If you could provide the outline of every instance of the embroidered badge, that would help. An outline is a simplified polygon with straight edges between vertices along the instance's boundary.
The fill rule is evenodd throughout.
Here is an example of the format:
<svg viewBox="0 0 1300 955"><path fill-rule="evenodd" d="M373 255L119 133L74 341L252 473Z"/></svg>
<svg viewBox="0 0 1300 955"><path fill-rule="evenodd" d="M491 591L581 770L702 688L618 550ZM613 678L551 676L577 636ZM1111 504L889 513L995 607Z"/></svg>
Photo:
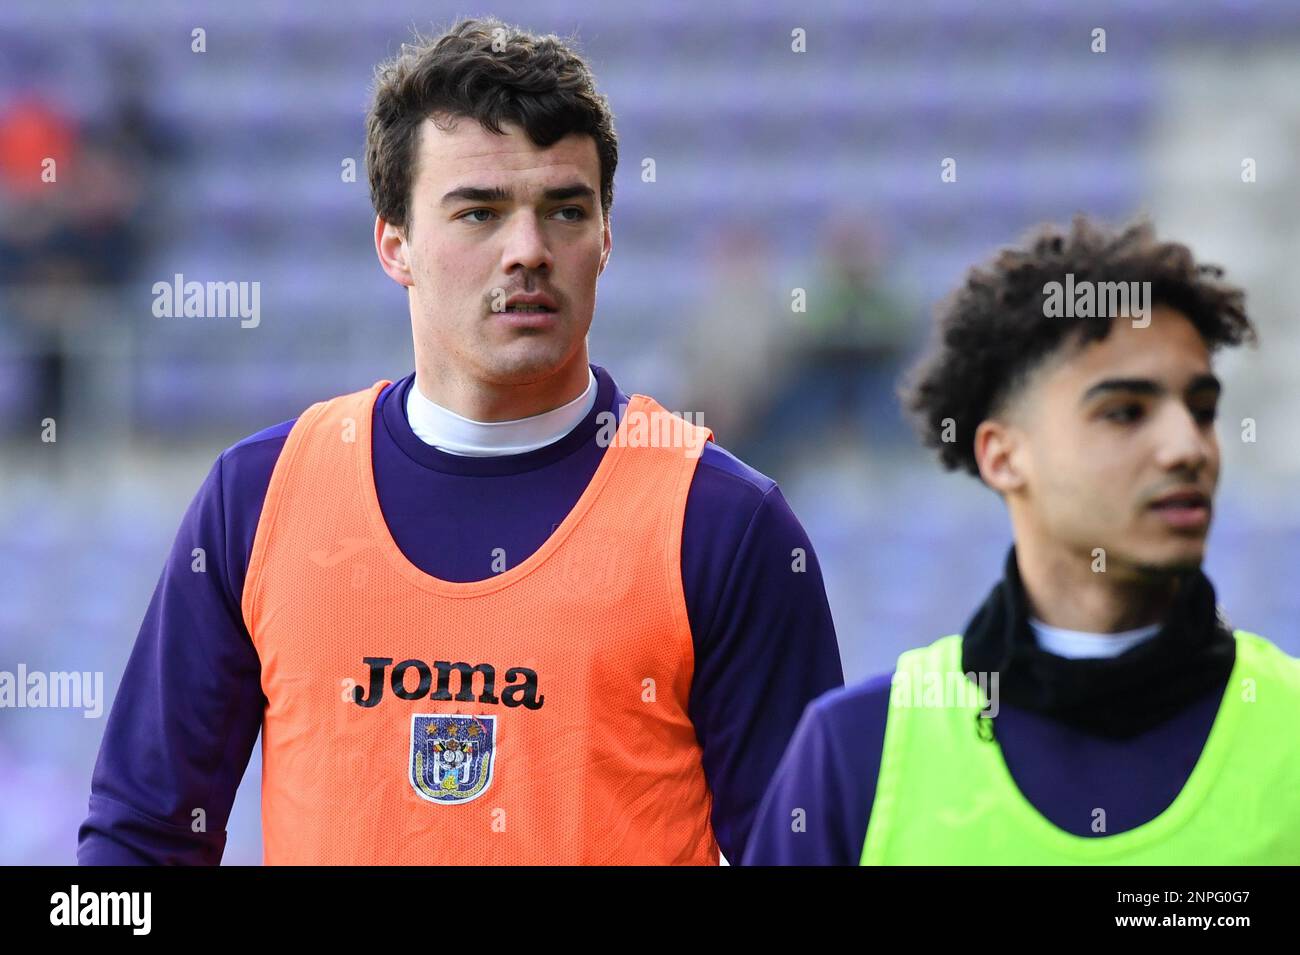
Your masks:
<svg viewBox="0 0 1300 955"><path fill-rule="evenodd" d="M446 805L464 803L482 795L491 784L495 747L495 717L482 715L413 714L409 778L416 793L426 800Z"/></svg>

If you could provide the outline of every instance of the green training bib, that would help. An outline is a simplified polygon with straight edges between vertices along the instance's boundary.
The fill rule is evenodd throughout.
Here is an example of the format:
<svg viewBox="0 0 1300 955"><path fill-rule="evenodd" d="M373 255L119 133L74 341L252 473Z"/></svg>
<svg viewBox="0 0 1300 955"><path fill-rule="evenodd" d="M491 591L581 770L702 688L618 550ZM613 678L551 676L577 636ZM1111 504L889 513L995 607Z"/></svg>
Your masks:
<svg viewBox="0 0 1300 955"><path fill-rule="evenodd" d="M880 773L860 862L864 865L1037 865L1300 864L1300 662L1257 634L1236 630L1236 658L1219 710L1197 763L1179 794L1160 815L1133 830L1086 838L1061 830L1035 809L1015 784L996 739L981 739L979 713L988 706L985 691L961 673L961 635L952 635L901 654L891 690Z"/></svg>

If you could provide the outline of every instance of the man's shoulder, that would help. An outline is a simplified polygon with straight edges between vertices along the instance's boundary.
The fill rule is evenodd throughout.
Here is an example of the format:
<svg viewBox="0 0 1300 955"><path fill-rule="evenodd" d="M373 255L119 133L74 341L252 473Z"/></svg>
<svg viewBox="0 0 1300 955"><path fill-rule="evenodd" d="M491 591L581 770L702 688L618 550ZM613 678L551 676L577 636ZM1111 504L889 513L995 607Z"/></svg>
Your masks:
<svg viewBox="0 0 1300 955"><path fill-rule="evenodd" d="M263 429L240 440L220 453L218 462L223 486L227 489L251 484L261 484L264 489L281 451L298 418L294 417Z"/></svg>
<svg viewBox="0 0 1300 955"><path fill-rule="evenodd" d="M775 480L748 464L712 439L696 446L698 458L691 485L689 510L706 512L712 517L720 514L754 516L777 485ZM618 417L622 418L636 394L627 394L613 381L613 399ZM654 406L670 414L674 413L652 396L640 394ZM599 381L609 373L599 366L592 365ZM702 440L703 431L697 431L694 438ZM790 510L781 499L782 511ZM772 497L781 498L778 490Z"/></svg>
<svg viewBox="0 0 1300 955"><path fill-rule="evenodd" d="M745 539L751 539L751 545L774 540L784 541L793 533L803 538L803 529L775 481L710 440L702 448L689 491L686 508L687 523L692 540L698 540L703 533L706 550L713 551L718 548L733 554Z"/></svg>
<svg viewBox="0 0 1300 955"><path fill-rule="evenodd" d="M311 410L330 402L370 393L379 382L371 385L316 402L307 408L299 415L272 425L245 437L224 449L219 456L218 461L223 483L229 485L261 484L263 491L278 458L295 425ZM385 379L387 385L393 384Z"/></svg>
<svg viewBox="0 0 1300 955"><path fill-rule="evenodd" d="M712 440L703 446L697 467L696 480L728 488L755 503L778 485L775 480L746 463Z"/></svg>
<svg viewBox="0 0 1300 955"><path fill-rule="evenodd" d="M298 419L294 417L270 426L245 437L221 452L226 457L245 455L257 446L268 442L283 444Z"/></svg>
<svg viewBox="0 0 1300 955"><path fill-rule="evenodd" d="M893 672L884 672L848 685L828 690L810 702L808 708L810 718L832 732L848 738L861 732L864 727L875 724L887 711L893 677Z"/></svg>
<svg viewBox="0 0 1300 955"><path fill-rule="evenodd" d="M1244 676L1257 677L1261 672L1281 686L1294 706L1300 706L1300 657L1293 656L1286 648L1255 632L1236 628L1233 632L1237 645L1238 667Z"/></svg>

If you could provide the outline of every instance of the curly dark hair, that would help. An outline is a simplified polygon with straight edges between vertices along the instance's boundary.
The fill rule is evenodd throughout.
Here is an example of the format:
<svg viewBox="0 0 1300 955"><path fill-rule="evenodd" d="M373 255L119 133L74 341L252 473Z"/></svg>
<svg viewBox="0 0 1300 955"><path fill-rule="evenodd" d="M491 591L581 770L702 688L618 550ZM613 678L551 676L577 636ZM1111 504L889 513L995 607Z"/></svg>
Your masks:
<svg viewBox="0 0 1300 955"><path fill-rule="evenodd" d="M411 227L410 191L416 176L418 129L428 116L471 118L493 133L502 133L502 123L519 124L536 145L546 148L570 133L589 134L594 138L600 163L600 195L605 216L613 203L613 180L618 158L618 144L608 100L596 91L590 68L569 42L552 35L538 36L491 18L463 19L437 38L416 35L397 55L376 67L374 96L366 121L366 159L372 203L378 216L406 231Z"/></svg>
<svg viewBox="0 0 1300 955"><path fill-rule="evenodd" d="M988 263L970 268L963 284L937 307L935 340L902 384L899 394L926 445L937 450L944 468L980 475L973 448L977 425L1002 409L1036 367L1068 342L1084 343L1105 339L1111 328L1111 317L1064 319L1050 316L1045 304L1047 282L1063 282L1070 272L1076 282L1151 282L1151 307L1162 305L1178 310L1190 320L1210 349L1256 341L1256 331L1245 312L1243 290L1222 281L1222 268L1196 262L1186 245L1156 239L1153 225L1143 217L1118 228L1110 228L1079 214L1068 228L1047 223L1031 230L1021 246L1001 249Z"/></svg>

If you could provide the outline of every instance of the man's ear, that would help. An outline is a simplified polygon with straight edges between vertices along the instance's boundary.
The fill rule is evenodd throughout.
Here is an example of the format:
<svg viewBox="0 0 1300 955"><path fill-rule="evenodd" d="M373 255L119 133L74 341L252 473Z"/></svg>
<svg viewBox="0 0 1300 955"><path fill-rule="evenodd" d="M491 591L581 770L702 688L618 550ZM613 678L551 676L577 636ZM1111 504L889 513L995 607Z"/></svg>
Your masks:
<svg viewBox="0 0 1300 955"><path fill-rule="evenodd" d="M408 288L415 285L409 259L409 246L404 230L387 222L381 217L377 216L375 226L375 245L378 258L386 274L400 285Z"/></svg>
<svg viewBox="0 0 1300 955"><path fill-rule="evenodd" d="M1004 496L1022 489L1026 483L1022 455L1025 433L1014 425L1003 420L991 418L979 423L974 438L974 453L981 477L987 485Z"/></svg>
<svg viewBox="0 0 1300 955"><path fill-rule="evenodd" d="M603 248L599 263L598 271L598 275L603 273L608 261L612 247L612 233L610 223L610 216L605 214L603 224Z"/></svg>

